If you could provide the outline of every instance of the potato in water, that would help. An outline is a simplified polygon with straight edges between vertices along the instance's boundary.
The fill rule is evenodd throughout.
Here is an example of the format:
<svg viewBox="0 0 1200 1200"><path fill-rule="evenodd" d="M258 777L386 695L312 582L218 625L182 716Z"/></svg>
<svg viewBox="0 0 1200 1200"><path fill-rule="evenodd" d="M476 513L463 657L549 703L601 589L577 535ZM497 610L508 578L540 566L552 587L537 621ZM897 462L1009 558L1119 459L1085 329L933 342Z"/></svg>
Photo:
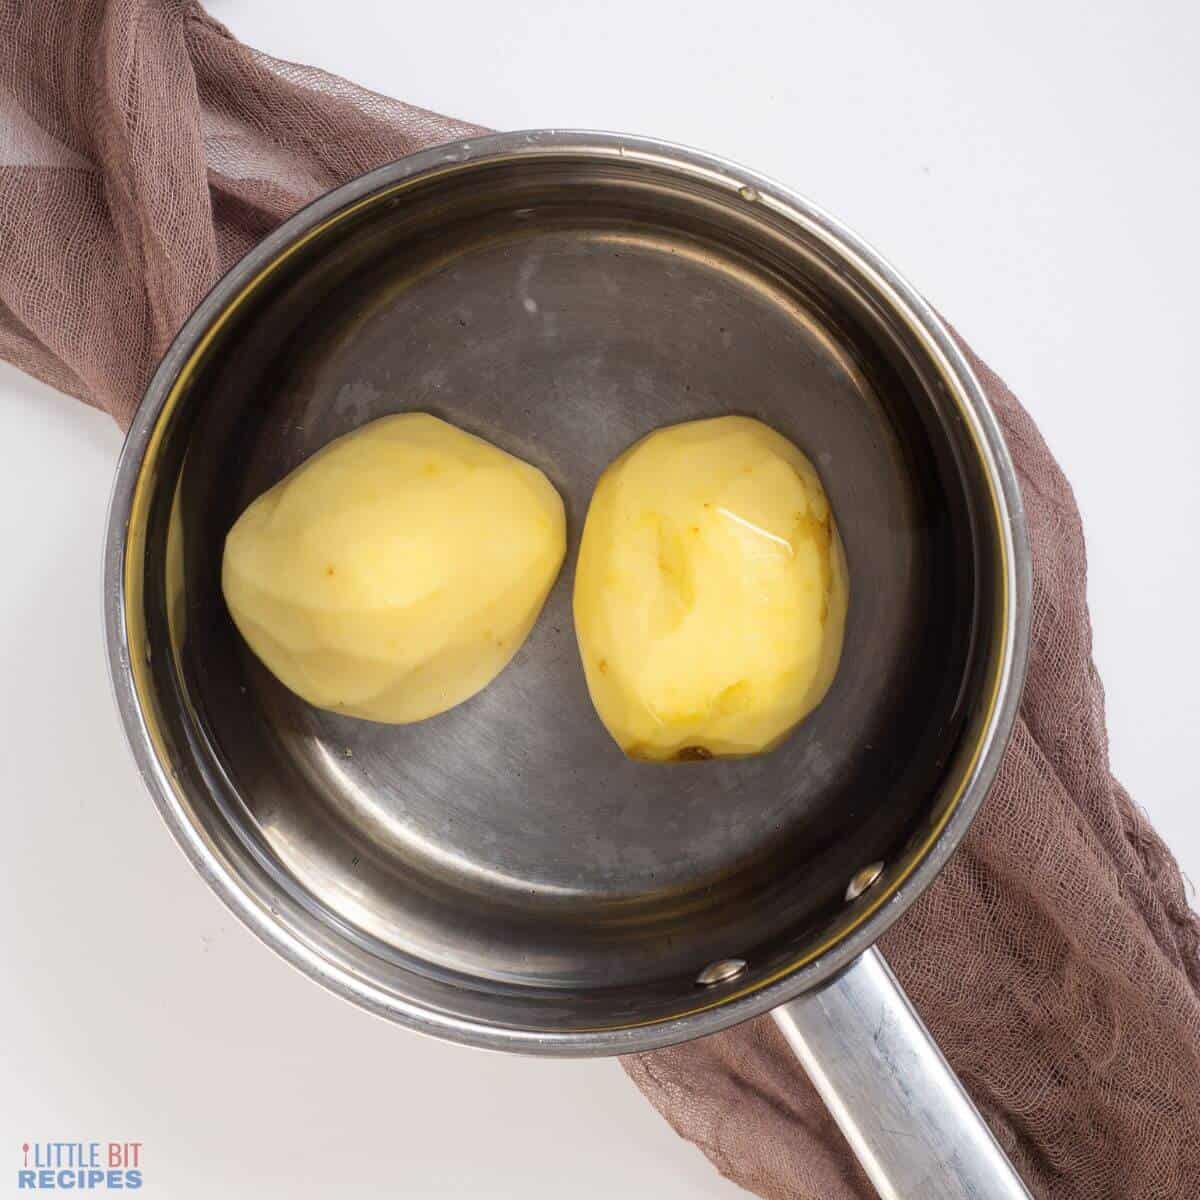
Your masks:
<svg viewBox="0 0 1200 1200"><path fill-rule="evenodd" d="M251 504L232 527L225 544L222 585L229 611L252 650L287 687L317 707L387 723L410 723L443 712L480 691L507 665L530 631L560 568L566 546L562 499L541 471L482 440L426 413L407 413L379 419L329 444Z"/></svg>
<svg viewBox="0 0 1200 1200"><path fill-rule="evenodd" d="M771 749L819 703L833 680L839 662L848 597L846 561L828 501L814 467L792 443L759 421L741 417L721 417L664 428L642 439L611 464L600 479L587 514L575 583L574 619L588 687L600 719L627 756L661 760L753 755Z"/></svg>

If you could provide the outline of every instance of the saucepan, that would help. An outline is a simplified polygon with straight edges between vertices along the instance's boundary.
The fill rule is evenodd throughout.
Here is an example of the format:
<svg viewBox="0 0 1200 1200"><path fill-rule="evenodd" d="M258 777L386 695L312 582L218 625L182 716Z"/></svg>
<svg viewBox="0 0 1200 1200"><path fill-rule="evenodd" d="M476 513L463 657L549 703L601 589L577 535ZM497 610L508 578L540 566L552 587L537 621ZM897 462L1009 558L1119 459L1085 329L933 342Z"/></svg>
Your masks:
<svg viewBox="0 0 1200 1200"><path fill-rule="evenodd" d="M857 236L790 190L720 158L641 138L560 130L478 137L412 155L328 193L284 224L229 272L183 326L149 386L122 451L109 520L105 570L107 633L116 698L140 770L176 840L229 908L284 958L336 993L405 1027L480 1047L548 1055L624 1054L703 1036L771 1011L881 1193L906 1197L1016 1197L1027 1193L872 945L933 880L964 834L993 780L1016 712L1028 648L1030 560L1017 484L1001 436L967 361L928 304ZM565 497L572 548L600 471L642 434L670 423L733 412L760 418L799 445L819 470L843 536L852 590L841 667L823 703L779 748L758 757L663 764L630 761L613 744L590 706L570 618L574 549L530 639L491 687L450 711L416 725L386 726L313 709L277 683L241 642L221 598L223 538L246 505L326 442L379 416L405 410L431 411L541 467Z"/></svg>

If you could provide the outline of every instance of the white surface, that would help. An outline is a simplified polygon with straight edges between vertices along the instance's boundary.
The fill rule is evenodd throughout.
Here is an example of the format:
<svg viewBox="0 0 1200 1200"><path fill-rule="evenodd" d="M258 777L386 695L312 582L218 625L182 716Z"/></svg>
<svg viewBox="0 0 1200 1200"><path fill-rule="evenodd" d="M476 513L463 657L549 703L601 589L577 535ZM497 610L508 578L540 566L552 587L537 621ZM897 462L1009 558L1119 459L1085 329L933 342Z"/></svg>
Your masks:
<svg viewBox="0 0 1200 1200"><path fill-rule="evenodd" d="M649 133L725 153L802 189L876 243L941 308L1026 401L1075 485L1089 537L1096 657L1107 686L1113 765L1193 877L1200 878L1194 754L1200 650L1196 630L1199 407L1195 371L1200 173L1200 10L1193 4L1056 3L755 4L684 3L380 5L373 0L218 0L212 11L247 41L286 58L314 62L388 93L500 127L585 126ZM228 917L171 844L136 776L108 696L100 626L99 549L118 432L106 418L0 369L0 717L5 835L0 841L0 946L8 967L0 991L0 1194L13 1185L22 1139L143 1140L149 1196L204 1200L214 1197L597 1197L714 1198L741 1195L666 1127L610 1062L554 1063L486 1055L424 1040L367 1017L301 979Z"/></svg>

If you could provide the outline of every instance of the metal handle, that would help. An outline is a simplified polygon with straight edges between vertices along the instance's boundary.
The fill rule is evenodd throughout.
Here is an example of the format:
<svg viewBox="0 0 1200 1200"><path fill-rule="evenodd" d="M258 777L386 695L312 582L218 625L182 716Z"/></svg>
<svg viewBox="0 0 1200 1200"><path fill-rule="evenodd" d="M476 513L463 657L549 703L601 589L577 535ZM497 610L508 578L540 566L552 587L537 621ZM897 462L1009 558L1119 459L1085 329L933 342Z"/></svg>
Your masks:
<svg viewBox="0 0 1200 1200"><path fill-rule="evenodd" d="M881 1197L892 1200L1032 1200L1028 1192L908 1000L882 955L872 947L827 985L779 1008L772 1014Z"/></svg>

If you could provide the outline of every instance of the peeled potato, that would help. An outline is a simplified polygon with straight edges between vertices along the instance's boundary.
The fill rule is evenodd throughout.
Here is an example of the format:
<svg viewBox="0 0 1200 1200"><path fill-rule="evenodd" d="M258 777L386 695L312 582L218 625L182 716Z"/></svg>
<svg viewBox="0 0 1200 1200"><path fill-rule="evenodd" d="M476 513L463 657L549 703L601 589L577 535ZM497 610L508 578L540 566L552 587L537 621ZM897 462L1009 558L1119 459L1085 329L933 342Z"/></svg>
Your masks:
<svg viewBox="0 0 1200 1200"><path fill-rule="evenodd" d="M507 665L530 631L560 568L566 547L562 499L541 471L488 443L426 413L407 413L378 420L329 444L251 504L226 536L222 587L233 620L253 651L288 688L319 708L388 723L410 723L441 713L482 690Z"/></svg>
<svg viewBox="0 0 1200 1200"><path fill-rule="evenodd" d="M835 676L840 656L848 597L845 557L827 498L813 466L792 443L759 421L741 417L723 417L664 428L642 439L611 464L600 478L587 514L575 582L574 620L588 687L598 715L618 745L632 758L659 760L751 755L771 749L820 702Z"/></svg>

